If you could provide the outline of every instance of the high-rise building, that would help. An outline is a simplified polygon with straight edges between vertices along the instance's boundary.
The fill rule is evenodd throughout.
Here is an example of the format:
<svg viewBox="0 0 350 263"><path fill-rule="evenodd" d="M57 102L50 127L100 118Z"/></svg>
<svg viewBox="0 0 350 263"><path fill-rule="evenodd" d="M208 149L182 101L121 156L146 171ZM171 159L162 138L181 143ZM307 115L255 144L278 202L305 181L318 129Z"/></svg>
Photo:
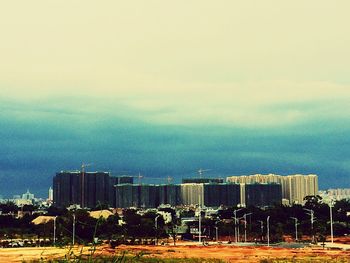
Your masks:
<svg viewBox="0 0 350 263"><path fill-rule="evenodd" d="M320 191L319 190L319 195L322 197L323 201L323 202L330 203L332 199L333 201L337 200L337 201L345 199L346 200L350 200L350 188L339 188L335 189L331 189Z"/></svg>
<svg viewBox="0 0 350 263"><path fill-rule="evenodd" d="M249 206L265 207L268 206L277 205L281 204L282 200L282 189L281 184L273 183L255 183L250 184L245 184L245 201L241 204L248 207Z"/></svg>
<svg viewBox="0 0 350 263"><path fill-rule="evenodd" d="M304 175L299 174L283 176L279 175L271 174L266 175L258 174L253 175L233 176L227 177L227 181L233 183L253 184L256 183L276 183L281 184L282 190L282 198L288 200L289 204L303 204L305 196L313 195L317 195L318 191L318 176L314 174Z"/></svg>
<svg viewBox="0 0 350 263"><path fill-rule="evenodd" d="M61 207L66 207L73 204L77 204L81 205L81 173L78 171L61 171L63 172L56 173L56 175L53 179L53 191L54 205Z"/></svg>
<svg viewBox="0 0 350 263"><path fill-rule="evenodd" d="M204 205L208 207L218 207L222 205L227 206L236 206L241 203L240 198L240 185L238 184L217 184L211 183L209 184L204 184Z"/></svg>
<svg viewBox="0 0 350 263"><path fill-rule="evenodd" d="M33 200L34 198L34 194L30 193L29 190L29 188L26 193L22 194L22 199L25 200Z"/></svg>
<svg viewBox="0 0 350 263"><path fill-rule="evenodd" d="M110 206L115 207L115 190L114 185L124 182L132 183L134 178L125 176L121 177L110 177L109 172L92 172L70 171L64 171L57 173L53 180L53 197L55 206L66 207L72 204L76 204L84 207L93 208L100 205L107 204Z"/></svg>
<svg viewBox="0 0 350 263"><path fill-rule="evenodd" d="M116 202L116 192L115 187L116 185L125 184L133 184L133 177L131 176L110 176L109 179L109 206L113 207L117 207Z"/></svg>
<svg viewBox="0 0 350 263"><path fill-rule="evenodd" d="M204 186L203 184L193 183L184 183L186 184L181 184L181 203L184 205L196 205L200 204L203 205L204 199Z"/></svg>
<svg viewBox="0 0 350 263"><path fill-rule="evenodd" d="M51 202L53 201L53 190L51 186L48 191L48 201Z"/></svg>
<svg viewBox="0 0 350 263"><path fill-rule="evenodd" d="M116 207L121 208L133 207L137 207L138 205L138 195L133 193L138 193L138 185L128 184L121 184L115 186L115 193L116 199L115 204L116 202Z"/></svg>
<svg viewBox="0 0 350 263"><path fill-rule="evenodd" d="M104 204L108 201L107 190L109 185L108 178L108 173L102 172L89 172L71 171L66 172L58 172L54 178L54 201L55 205L60 206L68 206L72 204L77 204L83 207L88 207L92 208L97 206L100 204Z"/></svg>
<svg viewBox="0 0 350 263"><path fill-rule="evenodd" d="M162 205L168 204L172 206L176 206L181 204L181 187L180 185L170 184L165 184L163 185L159 185L159 204Z"/></svg>
<svg viewBox="0 0 350 263"><path fill-rule="evenodd" d="M81 192L82 196L82 207L88 207L93 208L105 204L109 204L109 172L85 172L80 175L83 181Z"/></svg>
<svg viewBox="0 0 350 263"><path fill-rule="evenodd" d="M150 185L128 184L121 184L115 186L116 195L116 207L121 208L133 207L152 208L159 206L159 186L155 185Z"/></svg>

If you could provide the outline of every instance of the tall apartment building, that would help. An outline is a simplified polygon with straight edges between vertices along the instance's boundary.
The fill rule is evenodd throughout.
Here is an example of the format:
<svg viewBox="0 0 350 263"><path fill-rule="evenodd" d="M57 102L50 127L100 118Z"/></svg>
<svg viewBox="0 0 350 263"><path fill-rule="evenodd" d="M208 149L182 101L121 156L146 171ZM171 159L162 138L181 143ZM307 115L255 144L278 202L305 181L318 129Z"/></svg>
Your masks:
<svg viewBox="0 0 350 263"><path fill-rule="evenodd" d="M199 204L203 205L204 203L204 184L192 183L185 183L180 185L181 187L181 201L183 205L194 205Z"/></svg>
<svg viewBox="0 0 350 263"><path fill-rule="evenodd" d="M227 177L227 182L236 183L246 184L263 183L274 183L281 184L282 190L282 198L288 200L289 204L302 204L304 201L304 197L310 195L318 195L318 176L314 174L304 175L299 174L283 176L279 175L271 174L266 175L258 174L253 175L233 176Z"/></svg>
<svg viewBox="0 0 350 263"><path fill-rule="evenodd" d="M338 201L343 199L350 200L350 188L342 188L344 189L339 188L337 189L331 189L320 191L319 190L319 195L322 197L324 202L329 203L330 203L332 199L334 201L336 200Z"/></svg>
<svg viewBox="0 0 350 263"><path fill-rule="evenodd" d="M244 197L245 195L244 203L242 200L242 205L247 206L251 206L264 207L273 205L277 204L281 204L282 200L282 191L281 184L275 183L253 183L249 184L245 184L245 188Z"/></svg>
<svg viewBox="0 0 350 263"><path fill-rule="evenodd" d="M159 185L159 204L170 204L168 205L174 206L181 205L181 187L180 185L170 184L166 184L162 185Z"/></svg>
<svg viewBox="0 0 350 263"><path fill-rule="evenodd" d="M48 191L48 199L46 199L50 202L54 201L53 200L53 190L51 186Z"/></svg>
<svg viewBox="0 0 350 263"><path fill-rule="evenodd" d="M116 194L115 187L116 185L125 184L133 184L133 177L131 176L110 176L109 179L109 205L112 207L117 207L116 202Z"/></svg>
<svg viewBox="0 0 350 263"><path fill-rule="evenodd" d="M72 204L77 204L82 205L81 198L81 173L78 171L69 171L65 172L63 171L56 174L56 175L53 179L53 193L54 205L61 207L66 207Z"/></svg>
<svg viewBox="0 0 350 263"><path fill-rule="evenodd" d="M238 184L233 184L213 183L207 183L209 184L204 184L204 205L208 207L218 207L222 205L229 206L236 206L241 203L240 196L240 185Z"/></svg>
<svg viewBox="0 0 350 263"><path fill-rule="evenodd" d="M115 189L116 193L116 207L122 208L133 207L152 208L157 207L162 204L169 204L173 206L182 205L196 205L200 204L207 207L218 207L222 205L227 206L235 206L239 205L248 206L252 205L262 207L271 206L275 204L280 204L282 200L282 194L281 185L276 183L235 184L229 183L185 183L187 184L173 185L125 184L116 185Z"/></svg>
<svg viewBox="0 0 350 263"><path fill-rule="evenodd" d="M114 185L124 181L133 183L133 177L111 177L108 172L92 172L70 171L62 171L57 173L53 179L53 197L54 205L61 207L66 207L73 204L77 204L83 207L93 208L101 204L107 204L114 207L115 205L115 192Z"/></svg>

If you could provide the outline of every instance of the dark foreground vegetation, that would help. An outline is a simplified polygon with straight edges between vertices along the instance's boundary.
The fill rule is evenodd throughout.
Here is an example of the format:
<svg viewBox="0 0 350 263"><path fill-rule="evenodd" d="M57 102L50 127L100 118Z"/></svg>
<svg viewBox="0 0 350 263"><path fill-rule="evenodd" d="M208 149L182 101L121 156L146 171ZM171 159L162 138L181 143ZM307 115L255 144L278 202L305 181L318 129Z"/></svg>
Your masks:
<svg viewBox="0 0 350 263"><path fill-rule="evenodd" d="M166 224L162 217L157 216L157 211L145 211L141 213L134 209L125 209L120 217L116 214L107 218L101 218L97 219L90 217L88 211L80 209L75 211L53 207L47 209L47 215L56 216L56 245L66 245L72 243L73 229L73 218L75 218L75 244L88 244L100 242L109 242L112 247L122 244L156 244L161 238L162 242L167 242L167 238L175 237L185 239L193 239L198 238L190 230L198 226L198 222L193 221L186 224L180 221L185 217L194 217L195 211L190 209L182 209L177 212L171 208L158 209L172 214L172 222ZM308 197L304 206L299 205L289 206L277 206L265 209L253 207L243 208L236 212L237 217L236 226L240 234L239 241L244 242L246 232L247 241L256 242L266 242L267 230L267 218L269 215L269 231L270 242L283 242L286 236L295 237L295 222L294 217L298 219L298 240L311 241L312 237L321 242L330 236L330 207L317 196ZM45 246L53 244L54 220L43 224L35 225L31 221L38 216L34 213L25 213L21 218L13 215L19 208L10 203L0 205L1 212L0 219L0 247L27 246ZM233 220L235 207L221 208L216 215L206 216L202 215L202 234L204 240L215 240L218 233L219 240L229 240L234 241L235 225ZM350 202L345 200L335 202L333 209L332 207L334 236L350 235L350 218L347 213L350 212ZM306 209L313 211L315 219L312 226L309 213ZM244 218L243 214L251 214ZM34 212L36 208L31 208Z"/></svg>

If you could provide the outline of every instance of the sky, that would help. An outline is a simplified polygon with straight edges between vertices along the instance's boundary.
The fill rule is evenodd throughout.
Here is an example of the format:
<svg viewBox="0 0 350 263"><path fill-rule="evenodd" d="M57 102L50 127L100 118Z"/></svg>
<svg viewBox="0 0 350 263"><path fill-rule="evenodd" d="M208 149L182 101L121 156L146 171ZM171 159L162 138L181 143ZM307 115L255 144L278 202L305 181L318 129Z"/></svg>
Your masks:
<svg viewBox="0 0 350 263"><path fill-rule="evenodd" d="M166 1L162 0L138 1L43 1L0 1L0 195L9 196L29 190L40 196L46 196L55 173L62 170L79 169L82 163L92 163L88 171L103 170L118 173L136 174L140 172L147 177L173 177L178 181L184 176L195 176L198 168L209 169L207 176L225 176L261 173L292 174L318 174L321 188L350 187L350 110L350 30L349 1L324 1L320 0L298 1L205 1Z"/></svg>

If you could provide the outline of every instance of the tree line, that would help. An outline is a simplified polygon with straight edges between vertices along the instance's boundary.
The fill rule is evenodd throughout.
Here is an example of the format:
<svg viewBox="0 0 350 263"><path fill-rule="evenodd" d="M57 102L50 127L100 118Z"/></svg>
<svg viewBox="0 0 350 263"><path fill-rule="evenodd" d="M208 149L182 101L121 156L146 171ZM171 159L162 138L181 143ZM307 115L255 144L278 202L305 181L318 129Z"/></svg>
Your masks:
<svg viewBox="0 0 350 263"><path fill-rule="evenodd" d="M170 238L175 245L176 237L187 239L198 239L198 233L191 231L198 226L198 220L195 216L195 209L183 209L163 208L158 210L172 214L172 222L165 223L162 216L158 216L157 211L146 211L140 214L137 209L124 209L122 218L116 214L108 217L96 219L90 216L88 211L81 209L73 211L52 206L47 209L47 215L56 217L55 223L53 220L43 224L35 225L32 222L38 215L25 212L23 217L18 218L11 215L20 209L12 203L0 204L0 239L5 240L18 238L47 239L53 244L53 232L55 227L56 244L72 244L73 230L75 234L75 242L84 244L99 240L107 241L115 245L119 243L133 244L139 242L153 244ZM251 206L246 208L234 207L224 207L219 209L217 213L207 218L202 211L201 218L201 231L203 240L224 240L233 241L237 240L241 242L245 241L266 242L267 228L269 228L269 237L272 242L282 242L288 236L295 240L296 228L296 218L298 240L311 241L313 237L319 241L324 241L331 233L330 213L332 212L334 236L350 235L350 202L346 200L336 201L331 209L319 196L310 196L305 199L305 205L284 206L280 205L264 209ZM185 217L194 219L187 222L188 227L181 226L181 219ZM35 211L35 207L28 206L20 208L23 211ZM311 221L311 211L315 220Z"/></svg>

